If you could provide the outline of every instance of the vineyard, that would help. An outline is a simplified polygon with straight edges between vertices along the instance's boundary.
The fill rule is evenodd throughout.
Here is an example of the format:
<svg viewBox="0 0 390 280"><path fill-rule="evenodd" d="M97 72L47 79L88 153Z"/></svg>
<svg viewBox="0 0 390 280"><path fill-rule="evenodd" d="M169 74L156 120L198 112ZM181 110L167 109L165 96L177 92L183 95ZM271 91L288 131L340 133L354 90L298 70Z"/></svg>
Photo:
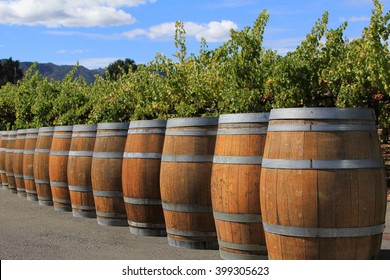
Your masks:
<svg viewBox="0 0 390 280"><path fill-rule="evenodd" d="M311 31L296 49L284 56L278 55L276 51L263 47L263 36L269 16L266 10L262 12L252 26L238 31L231 31L231 39L214 50L208 49L207 42L202 40L198 54L188 54L186 47L186 32L182 22L176 22L175 44L177 51L171 58L163 54L157 54L154 60L144 65L139 65L136 71L123 72L114 79L108 76L98 77L93 84L88 84L80 77L75 78L76 65L61 82L45 78L32 66L17 84L8 83L0 89L0 129L5 130L60 125L87 124L103 122L156 119L165 119L175 117L216 116L227 113L267 112L273 108L294 107L369 107L375 109L379 127L386 130L390 123L390 53L389 46L390 24L390 12L385 12L384 5L377 0L373 0L374 6L369 25L364 29L360 38L348 40L344 35L347 26L346 22L336 29L329 29L327 11L315 24Z"/></svg>

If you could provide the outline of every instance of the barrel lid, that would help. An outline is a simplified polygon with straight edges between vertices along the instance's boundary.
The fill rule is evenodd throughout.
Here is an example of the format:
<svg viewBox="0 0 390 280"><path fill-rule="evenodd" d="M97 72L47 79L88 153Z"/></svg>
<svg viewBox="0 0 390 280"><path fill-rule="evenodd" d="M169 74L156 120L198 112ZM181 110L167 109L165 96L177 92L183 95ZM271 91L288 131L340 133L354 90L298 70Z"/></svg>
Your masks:
<svg viewBox="0 0 390 280"><path fill-rule="evenodd" d="M270 113L269 120L288 119L345 119L368 120L375 120L375 114L373 110L368 108L284 108L282 109L272 109Z"/></svg>
<svg viewBox="0 0 390 280"><path fill-rule="evenodd" d="M97 129L100 130L100 129L107 130L120 130L124 129L127 130L129 126L129 122L110 122L106 123L98 123L97 125Z"/></svg>
<svg viewBox="0 0 390 280"><path fill-rule="evenodd" d="M218 125L218 118L216 117L191 117L189 118L176 118L168 119L166 128L180 127L195 126L207 126Z"/></svg>
<svg viewBox="0 0 390 280"><path fill-rule="evenodd" d="M40 129L39 127L39 132L53 132L55 128L56 127L41 127Z"/></svg>
<svg viewBox="0 0 390 280"><path fill-rule="evenodd" d="M96 132L97 128L97 124L83 124L81 125L74 125L73 128L73 132Z"/></svg>
<svg viewBox="0 0 390 280"><path fill-rule="evenodd" d="M31 134L38 133L39 132L39 128L30 128L28 129L27 130L27 134Z"/></svg>
<svg viewBox="0 0 390 280"><path fill-rule="evenodd" d="M238 114L223 114L219 116L219 124L238 123L261 123L268 122L269 117L270 113L240 113Z"/></svg>
<svg viewBox="0 0 390 280"><path fill-rule="evenodd" d="M73 126L71 125L67 126L55 126L54 131L57 132L72 132L73 128Z"/></svg>
<svg viewBox="0 0 390 280"><path fill-rule="evenodd" d="M161 127L165 128L167 124L167 121L165 120L139 120L135 121L131 121L129 127L130 128L150 128Z"/></svg>
<svg viewBox="0 0 390 280"><path fill-rule="evenodd" d="M18 135L25 134L27 133L27 129L20 129L16 131L18 132L17 133Z"/></svg>

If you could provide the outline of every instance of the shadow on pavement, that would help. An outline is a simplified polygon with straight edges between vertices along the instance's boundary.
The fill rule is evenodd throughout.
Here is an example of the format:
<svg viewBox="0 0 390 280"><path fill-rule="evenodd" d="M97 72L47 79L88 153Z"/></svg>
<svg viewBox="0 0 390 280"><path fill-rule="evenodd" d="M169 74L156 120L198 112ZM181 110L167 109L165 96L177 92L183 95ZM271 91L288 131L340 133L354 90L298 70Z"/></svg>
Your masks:
<svg viewBox="0 0 390 280"><path fill-rule="evenodd" d="M379 253L379 258L377 259L382 260L390 260L390 250L388 249L384 249L386 250L381 250L380 255Z"/></svg>

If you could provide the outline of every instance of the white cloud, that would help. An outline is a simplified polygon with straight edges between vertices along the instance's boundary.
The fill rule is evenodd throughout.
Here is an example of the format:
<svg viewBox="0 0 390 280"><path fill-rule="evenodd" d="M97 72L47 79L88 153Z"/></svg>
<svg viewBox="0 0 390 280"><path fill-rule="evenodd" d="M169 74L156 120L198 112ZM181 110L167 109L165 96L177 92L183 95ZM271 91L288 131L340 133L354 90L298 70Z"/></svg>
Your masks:
<svg viewBox="0 0 390 280"><path fill-rule="evenodd" d="M348 22L366 22L370 21L370 17L360 16L362 17L356 17L354 16L350 18L349 17Z"/></svg>
<svg viewBox="0 0 390 280"><path fill-rule="evenodd" d="M127 12L122 8L130 8L149 3L155 3L157 0L85 0L81 1L65 0L18 0L10 1L0 0L0 24L27 25L41 25L49 27L57 27L61 26L74 27L109 26L125 25L135 22L134 16Z"/></svg>
<svg viewBox="0 0 390 280"><path fill-rule="evenodd" d="M304 39L305 41L305 37L294 37L290 38L278 39L266 40L264 43L265 47L269 48L273 50L276 50L279 55L285 55L289 52L293 51L301 44Z"/></svg>
<svg viewBox="0 0 390 280"><path fill-rule="evenodd" d="M223 20L219 22L214 21L204 24L200 24L192 22L185 22L184 26L187 36L195 37L199 42L203 36L207 42L220 42L228 40L230 37L230 30L232 29L237 30L238 28L237 24L231 21L227 20ZM131 39L135 38L139 36L146 36L152 40L165 40L173 38L175 33L175 22L169 22L153 26L147 29L134 29L127 32L123 33L123 37L124 36Z"/></svg>
<svg viewBox="0 0 390 280"><path fill-rule="evenodd" d="M88 50L78 49L74 49L72 50L58 50L57 53L60 54L78 54L87 53L90 51Z"/></svg>

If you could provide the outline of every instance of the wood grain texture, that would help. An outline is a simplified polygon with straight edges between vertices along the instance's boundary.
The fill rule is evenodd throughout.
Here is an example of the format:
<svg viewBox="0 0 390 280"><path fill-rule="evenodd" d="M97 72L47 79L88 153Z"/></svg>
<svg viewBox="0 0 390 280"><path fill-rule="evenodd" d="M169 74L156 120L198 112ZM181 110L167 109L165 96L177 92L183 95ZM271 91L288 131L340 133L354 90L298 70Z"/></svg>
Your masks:
<svg viewBox="0 0 390 280"><path fill-rule="evenodd" d="M127 217L131 233L138 235L147 235L166 236L165 223L161 202L160 185L160 173L161 157L165 135L165 128L166 122L144 121L133 127L130 125L124 151L127 156L124 156L122 166L122 185Z"/></svg>
<svg viewBox="0 0 390 280"><path fill-rule="evenodd" d="M268 168L263 166L260 181L260 197L264 223L299 229L337 229L348 230L344 237L312 236L314 237L277 233L266 230L265 235L270 259L375 259L379 253L382 234L368 234L364 233L359 236L347 236L367 227L377 228L384 224L386 202L385 185L385 171L381 166L374 167L316 168L305 169L280 167ZM268 131L265 147L264 159L344 161L363 160L373 160L381 163L382 157L376 130L372 129L350 129L351 125L366 127L375 124L373 120L347 119L295 119L271 119L268 125L302 125L339 127L335 130L321 131L300 131L296 129L281 131Z"/></svg>
<svg viewBox="0 0 390 280"><path fill-rule="evenodd" d="M38 129L27 129L26 137L24 146L23 165L23 174L24 184L26 191L27 196L27 200L32 201L38 201L37 191L34 179L34 172L33 168L34 164L34 153L36 145L38 134Z"/></svg>
<svg viewBox="0 0 390 280"><path fill-rule="evenodd" d="M259 190L261 167L261 160L258 164L250 163L250 159L263 157L266 134L267 122L247 122L243 121L237 122L233 120L227 123L219 123L212 169L211 188L212 202L216 227L219 243L219 248L222 258L227 259L267 259L267 253L264 232L261 221L260 200ZM232 162L224 162L226 157L234 157L240 164ZM249 217L258 217L259 220L247 220ZM236 114L245 118L246 114ZM259 135L258 131L265 131Z"/></svg>
<svg viewBox="0 0 390 280"><path fill-rule="evenodd" d="M188 126L182 126L174 127L170 126L170 120L168 120L166 135L163 148L160 175L161 197L163 204L163 208L169 243L174 246L195 249L215 249L218 245L216 235L216 231L212 212L210 186L212 162L212 156L214 151L217 126L217 119L213 119L213 124L207 125L197 125L193 123ZM188 159L187 161L177 160L164 160L164 156L171 156L169 157L182 156ZM202 157L203 162L197 162L194 159L198 156ZM200 118L194 118L195 121L199 120L201 122L206 119ZM165 202L169 207L164 206ZM186 121L187 119L180 119Z"/></svg>

